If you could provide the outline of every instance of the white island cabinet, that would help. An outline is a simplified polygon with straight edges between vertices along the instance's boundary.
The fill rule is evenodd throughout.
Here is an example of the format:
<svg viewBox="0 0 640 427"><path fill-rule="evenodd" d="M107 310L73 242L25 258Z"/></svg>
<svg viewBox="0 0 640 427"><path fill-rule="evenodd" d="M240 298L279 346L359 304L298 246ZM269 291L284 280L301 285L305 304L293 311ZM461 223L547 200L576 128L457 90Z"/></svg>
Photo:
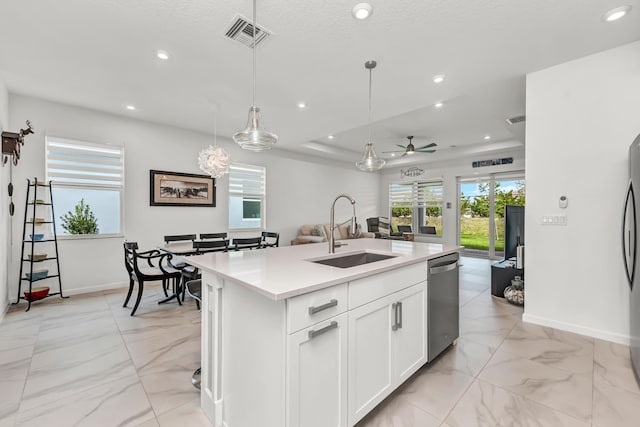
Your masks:
<svg viewBox="0 0 640 427"><path fill-rule="evenodd" d="M445 247L435 244L367 239L357 239L328 256L326 244L312 244L255 251L208 254L189 259L203 271L202 363L201 406L215 427L350 427L356 423L426 362L427 348L427 259L458 251L460 247ZM340 268L311 262L323 257L338 257L363 251L391 255L391 258L348 268Z"/></svg>

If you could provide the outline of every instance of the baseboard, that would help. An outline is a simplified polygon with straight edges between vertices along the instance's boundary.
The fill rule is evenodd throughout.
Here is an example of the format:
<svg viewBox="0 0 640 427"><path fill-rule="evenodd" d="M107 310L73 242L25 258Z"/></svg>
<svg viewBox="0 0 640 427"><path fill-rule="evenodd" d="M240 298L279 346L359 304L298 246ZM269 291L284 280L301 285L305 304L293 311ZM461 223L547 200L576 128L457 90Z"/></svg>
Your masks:
<svg viewBox="0 0 640 427"><path fill-rule="evenodd" d="M525 322L553 328L586 336L629 346L630 344L630 337L627 335L618 334L603 330L584 327L576 324L561 322L554 320L524 313L521 319Z"/></svg>
<svg viewBox="0 0 640 427"><path fill-rule="evenodd" d="M124 281L122 282L116 282L104 284L88 287L77 288L71 289L63 289L64 296L83 294L115 289L126 288L128 289L129 283Z"/></svg>

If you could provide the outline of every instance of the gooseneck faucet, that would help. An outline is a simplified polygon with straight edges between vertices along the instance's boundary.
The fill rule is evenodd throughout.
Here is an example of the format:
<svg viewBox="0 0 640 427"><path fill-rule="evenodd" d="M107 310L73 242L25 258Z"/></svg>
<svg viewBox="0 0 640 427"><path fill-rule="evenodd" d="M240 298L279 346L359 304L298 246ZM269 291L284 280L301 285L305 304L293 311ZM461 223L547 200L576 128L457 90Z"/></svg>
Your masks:
<svg viewBox="0 0 640 427"><path fill-rule="evenodd" d="M355 201L352 197L344 193L337 196L334 200L331 208L330 215L329 240L329 253L335 253L335 241L334 234L335 224L334 217L335 205L338 199L342 198L346 198L351 202L353 209L353 213L351 221L351 233L354 234L357 232L357 225L355 211Z"/></svg>

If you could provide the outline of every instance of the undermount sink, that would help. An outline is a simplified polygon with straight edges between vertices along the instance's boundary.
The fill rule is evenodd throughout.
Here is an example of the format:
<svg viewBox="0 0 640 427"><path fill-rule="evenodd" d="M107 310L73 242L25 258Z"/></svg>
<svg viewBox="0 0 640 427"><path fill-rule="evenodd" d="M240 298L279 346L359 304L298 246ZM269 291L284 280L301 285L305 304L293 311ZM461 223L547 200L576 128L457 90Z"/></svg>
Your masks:
<svg viewBox="0 0 640 427"><path fill-rule="evenodd" d="M320 259L308 260L312 262L340 268L348 268L397 257L394 255L389 255L371 252L360 252L358 253L352 253L347 255L330 257Z"/></svg>

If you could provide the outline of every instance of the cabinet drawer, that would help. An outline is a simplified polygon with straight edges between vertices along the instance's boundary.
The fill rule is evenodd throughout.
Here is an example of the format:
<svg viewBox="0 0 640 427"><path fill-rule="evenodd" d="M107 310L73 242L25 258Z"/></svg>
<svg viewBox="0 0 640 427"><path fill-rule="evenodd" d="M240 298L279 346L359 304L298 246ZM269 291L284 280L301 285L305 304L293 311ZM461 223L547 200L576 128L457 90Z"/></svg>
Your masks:
<svg viewBox="0 0 640 427"><path fill-rule="evenodd" d="M349 310L354 308L421 282L427 279L427 262L420 262L399 269L386 272L349 282Z"/></svg>
<svg viewBox="0 0 640 427"><path fill-rule="evenodd" d="M287 332L292 333L334 316L341 313L346 312L348 299L347 284L345 283L302 295L287 300Z"/></svg>

